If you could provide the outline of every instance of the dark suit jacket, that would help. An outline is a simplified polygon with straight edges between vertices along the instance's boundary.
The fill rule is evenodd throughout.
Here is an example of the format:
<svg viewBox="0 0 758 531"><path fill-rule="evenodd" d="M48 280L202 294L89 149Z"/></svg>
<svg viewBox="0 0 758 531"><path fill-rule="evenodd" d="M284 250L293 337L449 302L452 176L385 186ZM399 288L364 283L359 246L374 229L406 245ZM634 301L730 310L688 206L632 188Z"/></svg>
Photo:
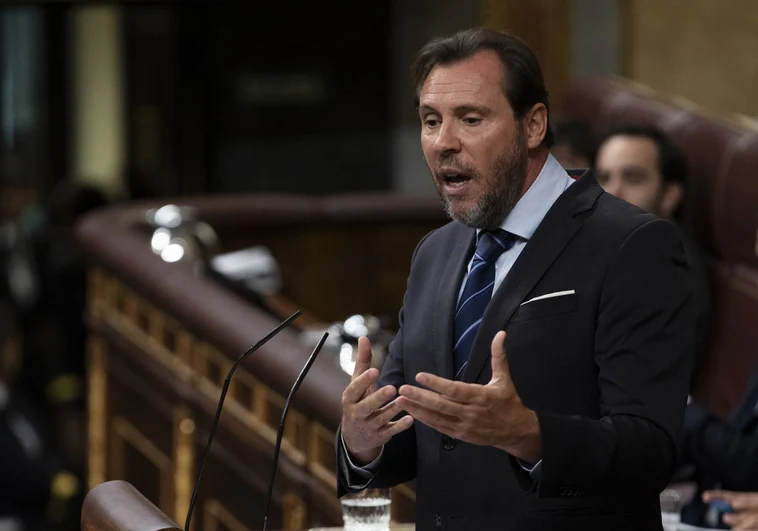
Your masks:
<svg viewBox="0 0 758 531"><path fill-rule="evenodd" d="M702 371L704 370L703 363L708 345L710 331L711 311L711 295L710 276L708 270L707 257L697 242L686 227L678 225L682 235L685 252L689 262L694 284L694 299L699 311L697 322L696 346L695 357L693 365L693 382L691 389L695 387L698 377L708 377Z"/></svg>
<svg viewBox="0 0 758 531"><path fill-rule="evenodd" d="M568 189L551 208L490 302L474 343L462 380L486 384L490 378L490 343L498 330L507 330L506 351L513 381L525 405L538 413L544 457L537 482L504 451L453 440L419 423L388 442L371 486L391 486L417 479L417 529L494 530L661 530L658 496L673 472L690 375L694 344L693 289L680 235L675 227L603 192L589 172ZM475 231L454 221L426 236L415 250L401 314L401 325L381 372L379 385L412 383L421 370L453 378L452 336L454 309L462 279L474 247ZM342 447L337 445L339 495L362 480L351 478ZM574 295L549 298L519 306L531 297L573 289Z"/></svg>
<svg viewBox="0 0 758 531"><path fill-rule="evenodd" d="M728 419L721 419L709 413L704 407L694 402L688 405L685 414L684 430L681 460L682 467L692 466L695 473L685 479L694 479L698 485L698 494L690 505L683 512L683 520L694 525L703 525L706 507L702 502L701 495L703 491L716 488L739 491L758 491L758 418L755 409L758 404L758 368L755 368L742 402Z"/></svg>

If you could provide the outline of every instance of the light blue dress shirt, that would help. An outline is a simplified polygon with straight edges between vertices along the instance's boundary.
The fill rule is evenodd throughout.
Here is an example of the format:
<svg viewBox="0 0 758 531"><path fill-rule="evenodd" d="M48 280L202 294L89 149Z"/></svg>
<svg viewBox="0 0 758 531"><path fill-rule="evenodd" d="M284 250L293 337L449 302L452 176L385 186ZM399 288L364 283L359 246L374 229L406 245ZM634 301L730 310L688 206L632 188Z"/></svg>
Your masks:
<svg viewBox="0 0 758 531"><path fill-rule="evenodd" d="M551 154L547 160L537 178L528 190L520 199L506 218L500 228L521 238L509 250L504 252L497 260L496 265L495 283L493 287L493 292L498 289L505 277L547 213L557 199L574 181ZM463 280L459 293L459 298L462 293L473 260L473 256L468 265L467 273Z"/></svg>
<svg viewBox="0 0 758 531"><path fill-rule="evenodd" d="M519 200L502 224L502 229L515 235L520 238L510 249L502 254L496 262L495 283L493 287L493 292L498 289L520 254L553 204L564 191L575 182L552 155L548 155L546 162L535 180L527 191ZM351 470L357 475L368 480L362 485L349 485L357 489L363 488L373 476L381 459L382 455L364 467L358 467L351 462L346 448L344 448ZM472 257L461 285L459 295L461 295L473 261ZM533 467L522 464L523 469L532 473L540 466L541 460Z"/></svg>

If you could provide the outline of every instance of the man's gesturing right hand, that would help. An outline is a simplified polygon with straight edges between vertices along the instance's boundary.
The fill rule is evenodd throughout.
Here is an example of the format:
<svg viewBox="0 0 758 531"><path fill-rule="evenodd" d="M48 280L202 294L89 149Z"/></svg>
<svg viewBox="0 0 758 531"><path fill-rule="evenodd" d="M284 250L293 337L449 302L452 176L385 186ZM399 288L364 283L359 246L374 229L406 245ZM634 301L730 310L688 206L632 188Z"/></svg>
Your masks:
<svg viewBox="0 0 758 531"><path fill-rule="evenodd" d="M376 384L380 372L375 368L371 368L371 346L368 338L362 336L359 340L355 367L350 383L342 394L342 412L341 434L351 458L358 465L368 464L380 455L382 447L396 434L410 427L414 420L409 414L395 421L391 420L402 411L397 405L397 401L387 402L397 395L397 389L389 385L376 391Z"/></svg>

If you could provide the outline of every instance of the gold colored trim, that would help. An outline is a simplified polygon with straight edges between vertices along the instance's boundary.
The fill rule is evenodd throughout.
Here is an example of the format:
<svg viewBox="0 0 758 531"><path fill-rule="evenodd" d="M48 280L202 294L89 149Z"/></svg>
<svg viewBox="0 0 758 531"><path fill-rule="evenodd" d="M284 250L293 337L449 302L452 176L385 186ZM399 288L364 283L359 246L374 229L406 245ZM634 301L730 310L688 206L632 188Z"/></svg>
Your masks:
<svg viewBox="0 0 758 531"><path fill-rule="evenodd" d="M140 318L141 314L140 309L140 299L131 291L123 293L122 301L123 307L123 314L130 323L136 328L142 331L142 327L140 325Z"/></svg>
<svg viewBox="0 0 758 531"><path fill-rule="evenodd" d="M415 504L416 498L416 493L406 485L400 484L393 488L393 490L400 495L407 498Z"/></svg>
<svg viewBox="0 0 758 531"><path fill-rule="evenodd" d="M308 425L306 417L301 413L294 410L290 410L287 417L284 430L283 439L287 441L291 445L293 450L298 450L304 453L307 452L307 435Z"/></svg>
<svg viewBox="0 0 758 531"><path fill-rule="evenodd" d="M174 414L174 448L173 453L174 475L174 490L175 494L174 505L175 521L182 522L186 516L190 504L194 481L195 446L194 437L196 427L195 422L188 408L184 407L178 407Z"/></svg>
<svg viewBox="0 0 758 531"><path fill-rule="evenodd" d="M267 424L270 422L268 411L268 389L263 384L259 384L253 388L253 408L254 414L262 423Z"/></svg>
<svg viewBox="0 0 758 531"><path fill-rule="evenodd" d="M93 269L90 279L94 288L89 303L96 330L99 320L183 380L189 382L213 403L218 400L223 379L231 364L230 359L206 341L200 340L169 315L156 307L117 278L98 269ZM169 467L161 495L167 502L163 508L181 520L186 512L191 494L197 448L194 441L194 422L191 411L183 407L175 411L173 445L171 459L162 454L158 455L145 446L140 447L140 434L121 425L116 425L141 452ZM239 423L232 428L242 435L261 438L273 447L280 415L285 399L241 366L235 376L226 403L226 413ZM288 415L281 451L289 461L309 472L318 483L336 493L336 481L333 464L334 432L323 425L309 419L302 413L293 409ZM100 358L95 355L95 346L91 348L89 396L103 395L101 400L90 400L90 448L90 486L106 481L106 463L112 471L118 469L118 455L110 454L112 461L105 459L106 430L104 344L99 338ZM414 500L413 490L399 487L396 495ZM115 441L110 446L118 452L123 441ZM93 308L99 308L96 316Z"/></svg>
<svg viewBox="0 0 758 531"><path fill-rule="evenodd" d="M89 415L88 424L88 483L90 489L106 481L106 434L107 412L107 382L106 349L104 341L100 336L91 335L88 340L89 361L88 380L88 411Z"/></svg>
<svg viewBox="0 0 758 531"><path fill-rule="evenodd" d="M305 502L297 492L291 490L284 493L282 508L282 523L284 531L297 531L307 528L307 507Z"/></svg>
<svg viewBox="0 0 758 531"><path fill-rule="evenodd" d="M218 531L219 523L224 527L232 531L249 531L251 530L238 519L216 499L210 499L204 503L203 509L204 513L203 524L204 522L204 531Z"/></svg>
<svg viewBox="0 0 758 531"><path fill-rule="evenodd" d="M165 341L165 334L164 334L166 323L164 314L152 307L147 310L148 320L148 333L154 344L163 345Z"/></svg>
<svg viewBox="0 0 758 531"><path fill-rule="evenodd" d="M154 465L158 469L160 478L158 507L165 509L171 505L172 491L171 479L172 465L171 458L158 447L134 425L126 419L120 416L113 419L112 424L112 432L110 464L114 479L127 479L124 468L125 462L124 442L128 443Z"/></svg>
<svg viewBox="0 0 758 531"><path fill-rule="evenodd" d="M334 441L336 435L319 423L314 421L310 423L308 446L308 459L307 468L315 478L335 492L337 489L335 472L332 468L327 468L323 463L324 448L327 447L333 450Z"/></svg>

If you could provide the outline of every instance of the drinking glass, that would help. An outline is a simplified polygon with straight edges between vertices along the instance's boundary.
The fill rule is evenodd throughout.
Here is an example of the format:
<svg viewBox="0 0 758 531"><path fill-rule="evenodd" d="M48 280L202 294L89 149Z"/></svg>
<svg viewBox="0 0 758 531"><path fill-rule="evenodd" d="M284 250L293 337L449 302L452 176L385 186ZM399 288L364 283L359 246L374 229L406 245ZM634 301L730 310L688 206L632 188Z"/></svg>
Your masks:
<svg viewBox="0 0 758 531"><path fill-rule="evenodd" d="M664 531L677 531L681 522L681 516L682 498L681 494L678 490L670 489L665 489L660 495L661 514Z"/></svg>
<svg viewBox="0 0 758 531"><path fill-rule="evenodd" d="M344 531L389 531L390 525L391 493L390 489L366 489L358 493L344 495L341 500Z"/></svg>

